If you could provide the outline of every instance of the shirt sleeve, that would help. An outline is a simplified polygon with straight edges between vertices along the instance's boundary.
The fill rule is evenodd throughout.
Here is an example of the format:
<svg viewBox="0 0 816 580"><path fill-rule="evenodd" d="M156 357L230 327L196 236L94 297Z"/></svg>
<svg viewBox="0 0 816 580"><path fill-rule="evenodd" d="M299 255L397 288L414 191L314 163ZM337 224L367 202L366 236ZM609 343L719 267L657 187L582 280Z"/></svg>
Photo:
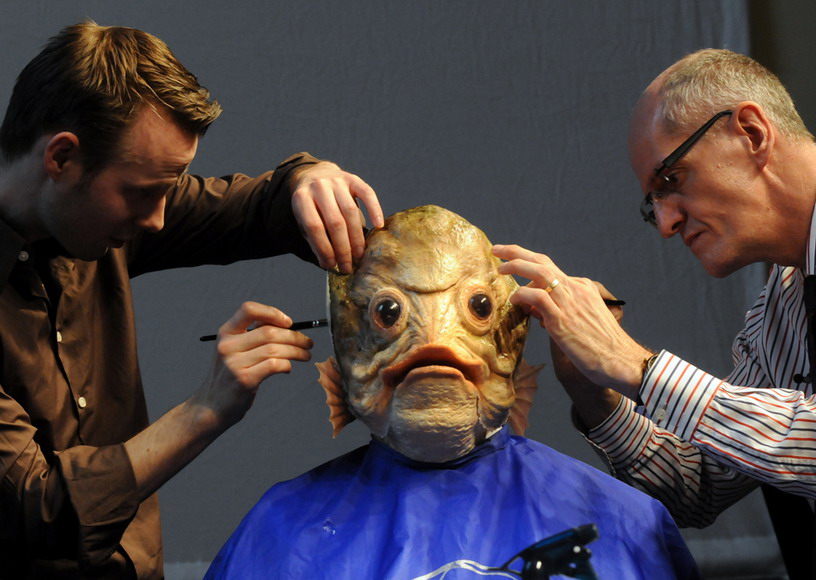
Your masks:
<svg viewBox="0 0 816 580"><path fill-rule="evenodd" d="M645 378L641 391L647 414L660 427L673 433L722 463L763 482L769 483L788 492L816 498L816 404L813 397L797 390L776 388L756 388L733 385L712 376L670 353L663 351Z"/></svg>
<svg viewBox="0 0 816 580"><path fill-rule="evenodd" d="M116 549L123 534L138 509L135 480L127 453L122 445L99 447L78 446L53 454L46 454L36 442L36 430L19 404L0 389L0 432L3 440L0 446L0 539L3 545L2 551L23 550L33 558L46 560L63 558L76 559L81 567L96 566L108 559Z"/></svg>
<svg viewBox="0 0 816 580"><path fill-rule="evenodd" d="M660 500L681 527L704 527L712 523L717 515L755 488L759 484L751 478L708 457L693 445L663 428L642 414L633 401L622 396L618 406L604 422L588 432L586 436L615 477Z"/></svg>
<svg viewBox="0 0 816 580"><path fill-rule="evenodd" d="M721 511L764 481L792 493L816 498L816 430L816 406L809 386L797 383L797 374L808 374L805 317L802 302L803 273L794 267L772 266L767 283L751 310L746 313L745 326L732 345L734 370L722 381L670 353L662 351L641 385L640 396L645 406L637 408L631 400L624 400L606 421L586 435L617 477L660 499L682 525L707 526Z"/></svg>
<svg viewBox="0 0 816 580"><path fill-rule="evenodd" d="M147 272L179 267L186 267L207 264L227 264L240 260L260 258L290 253L313 263L317 261L300 230L292 209L290 181L297 170L320 161L307 153L299 153L285 160L274 170L252 177L241 174L206 178L185 173L175 188L168 194L165 212L165 227L158 233L140 232L128 246L128 266L131 277Z"/></svg>

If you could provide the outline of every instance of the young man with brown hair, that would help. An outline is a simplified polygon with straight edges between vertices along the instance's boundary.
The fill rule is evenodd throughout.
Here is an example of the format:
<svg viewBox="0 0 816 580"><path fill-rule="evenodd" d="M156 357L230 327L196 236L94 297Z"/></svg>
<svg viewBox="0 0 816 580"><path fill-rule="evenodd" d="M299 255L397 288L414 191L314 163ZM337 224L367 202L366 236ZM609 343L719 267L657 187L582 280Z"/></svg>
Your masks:
<svg viewBox="0 0 816 580"><path fill-rule="evenodd" d="M288 329L292 319L271 306L247 302L220 329L215 361L207 380L189 399L149 425L140 377L129 278L149 271L206 264L220 264L290 252L326 267L347 271L364 250L363 221L355 200L361 199L375 227L382 225L382 212L374 192L364 181L332 164L300 153L258 177L201 178L187 173L200 138L222 109L161 41L143 31L86 22L62 30L19 75L0 134L0 578L158 578L163 576L158 504L154 492L248 410L263 379L291 369L292 360L308 360L312 343L305 335Z"/></svg>

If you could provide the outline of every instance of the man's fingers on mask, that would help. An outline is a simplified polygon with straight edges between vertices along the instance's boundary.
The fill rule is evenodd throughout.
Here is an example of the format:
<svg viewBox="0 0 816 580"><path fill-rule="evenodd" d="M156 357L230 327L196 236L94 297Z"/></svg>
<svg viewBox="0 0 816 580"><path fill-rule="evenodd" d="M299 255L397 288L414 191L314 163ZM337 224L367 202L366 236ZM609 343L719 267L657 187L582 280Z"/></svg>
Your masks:
<svg viewBox="0 0 816 580"><path fill-rule="evenodd" d="M363 180L357 176L350 174L350 189L354 197L358 198L362 201L371 222L372 227L377 228L383 227L384 223L383 213L375 191Z"/></svg>
<svg viewBox="0 0 816 580"><path fill-rule="evenodd" d="M297 217L300 229L322 268L330 269L336 266L335 254L327 233L326 228L317 207L311 198L307 201L293 198L293 208Z"/></svg>

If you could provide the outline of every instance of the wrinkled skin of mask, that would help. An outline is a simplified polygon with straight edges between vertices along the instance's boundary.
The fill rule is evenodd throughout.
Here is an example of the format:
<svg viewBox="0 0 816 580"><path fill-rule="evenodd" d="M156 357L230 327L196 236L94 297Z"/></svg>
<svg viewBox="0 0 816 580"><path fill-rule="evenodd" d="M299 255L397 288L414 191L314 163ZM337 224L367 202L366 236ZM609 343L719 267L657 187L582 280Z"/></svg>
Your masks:
<svg viewBox="0 0 816 580"><path fill-rule="evenodd" d="M351 275L329 274L331 328L336 361L322 362L320 383L326 388L336 434L348 421L358 418L381 440L409 458L427 462L444 462L466 454L505 423L517 399L514 380L528 330L528 316L508 300L518 285L512 277L498 274L499 260L491 254L491 243L483 232L456 214L436 206L424 206L393 214L383 228L369 233L365 254ZM526 427L526 413L520 413L515 431ZM523 402L529 409L532 393Z"/></svg>

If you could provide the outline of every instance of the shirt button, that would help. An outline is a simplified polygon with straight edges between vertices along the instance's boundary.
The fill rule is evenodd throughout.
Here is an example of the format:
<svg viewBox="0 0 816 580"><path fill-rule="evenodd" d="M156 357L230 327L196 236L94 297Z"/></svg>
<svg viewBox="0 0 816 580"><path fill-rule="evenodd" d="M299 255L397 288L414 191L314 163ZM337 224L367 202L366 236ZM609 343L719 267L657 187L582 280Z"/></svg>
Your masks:
<svg viewBox="0 0 816 580"><path fill-rule="evenodd" d="M657 411L654 418L657 423L658 421L658 423L664 419L666 414L666 410L663 408L661 408L657 410Z"/></svg>
<svg viewBox="0 0 816 580"><path fill-rule="evenodd" d="M28 252L24 250L21 250L18 255L18 259L23 262L26 262L29 258L30 256Z"/></svg>
<svg viewBox="0 0 816 580"><path fill-rule="evenodd" d="M79 407L83 409L87 406L87 400L82 396L80 396L77 401Z"/></svg>
<svg viewBox="0 0 816 580"><path fill-rule="evenodd" d="M58 343L61 343L63 339L62 335L60 331L57 331L56 335L56 339Z"/></svg>

